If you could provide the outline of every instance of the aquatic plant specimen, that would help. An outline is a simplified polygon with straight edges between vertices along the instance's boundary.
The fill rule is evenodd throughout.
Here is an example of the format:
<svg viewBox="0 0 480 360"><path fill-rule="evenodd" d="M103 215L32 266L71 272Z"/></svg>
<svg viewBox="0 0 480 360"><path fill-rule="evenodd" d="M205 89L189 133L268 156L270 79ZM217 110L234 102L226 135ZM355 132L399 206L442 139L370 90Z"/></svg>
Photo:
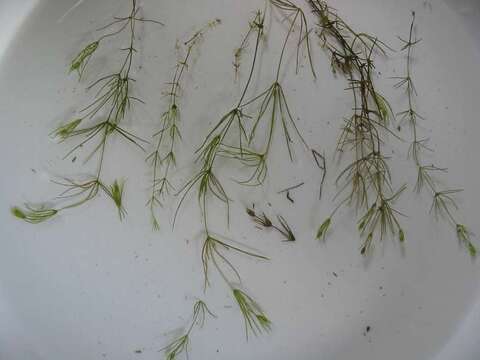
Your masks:
<svg viewBox="0 0 480 360"><path fill-rule="evenodd" d="M203 328L207 315L208 315L214 318L216 317L208 308L206 304L202 300L198 300L194 305L192 319L189 326L183 335L177 338L161 350L165 352L165 358L168 360L176 360L180 354L184 353L188 356L188 350L190 339L191 334L195 326L199 328Z"/></svg>
<svg viewBox="0 0 480 360"><path fill-rule="evenodd" d="M293 231L284 217L280 215L277 215L277 218L279 225L274 224L266 215L263 211L260 216L253 208L247 208L246 210L247 214L254 222L258 227L265 229L273 229L277 231L284 239L284 241L291 242L295 241L296 239Z"/></svg>
<svg viewBox="0 0 480 360"><path fill-rule="evenodd" d="M230 200L216 173L216 163L219 158L224 156L228 145L225 143L235 128L238 132L238 148L243 149L242 143L246 138L246 131L243 123L246 117L241 108L252 80L259 53L260 41L263 35L265 18L263 12L257 11L249 26L254 26L256 36L255 49L249 75L237 105L223 115L207 136L197 152L197 161L201 163L201 168L184 186L178 194L181 195L179 203L174 219L175 224L179 211L187 195L196 189L199 196L197 196L202 214L202 218L205 235L202 251L202 259L206 289L209 284L209 270L212 265L225 281L229 288L233 289L233 282L240 282L241 278L238 271L227 257L227 252L245 255L255 259L268 260L265 257L233 245L229 242L212 233L208 219L208 198L213 197L227 205L227 220L229 211L228 209Z"/></svg>
<svg viewBox="0 0 480 360"><path fill-rule="evenodd" d="M233 289L232 280L241 281L239 272L219 249L230 250L255 258L266 260L263 256L235 247L211 233L208 219L208 200L211 196L224 203L227 208L227 224L229 220L229 208L230 200L216 172L216 162L221 157L240 162L253 170L249 178L238 182L245 185L261 185L267 174L267 159L270 151L275 127L281 127L290 159L294 158L291 147L292 139L291 132L296 133L301 142L306 144L297 128L288 104L284 90L280 82L280 75L285 56L287 45L296 26L301 28L296 48L297 52L297 70L298 66L300 48L305 43L312 73L315 77L310 52L309 31L305 16L302 10L289 1L272 0L270 4L288 14L286 18L290 24L282 48L273 84L259 94L246 100L255 73L261 41L264 35L265 14L258 10L253 20L249 22L251 32L248 36L256 35L254 53L248 77L239 99L235 106L226 112L214 126L197 151L197 161L201 163L201 168L184 186L179 192L180 200L174 219L175 223L179 210L188 194L196 189L204 224L205 237L202 255L205 278L205 287L209 284L208 270L212 264L229 286ZM289 242L296 239L291 229L283 217L277 217L280 224L277 228ZM247 134L247 124L251 118L246 111L257 103L259 107L258 114L251 125L251 130ZM267 131L260 135L259 128L262 122L267 122ZM263 146L263 151L257 152L252 146ZM238 304L240 298L235 297Z"/></svg>
<svg viewBox="0 0 480 360"><path fill-rule="evenodd" d="M226 204L228 221L230 199L226 193L215 170L216 161L220 158L226 158L242 162L246 166L254 169L249 178L239 182L243 184L258 185L262 183L267 173L267 159L271 146L275 126L282 128L290 159L292 157L291 144L292 140L291 133L292 129L299 137L304 142L295 124L282 86L279 82L287 44L296 25L300 26L300 37L297 43L297 60L301 45L306 44L310 60L310 47L308 39L309 32L306 22L306 18L302 10L289 1L279 1L275 0L270 2L277 8L288 13L289 28L284 41L273 84L257 96L253 96L250 100L245 100L253 78L258 58L260 43L264 33L265 14L258 10L254 18L249 25L256 35L255 48L248 78L242 92L239 100L234 107L225 113L207 135L203 143L197 151L198 161L202 164L199 172L190 179L180 191L181 196L175 219L182 204L188 194L196 188L198 192L198 199L202 213L206 238L202 252L205 274L205 284L208 284L208 274L209 262L213 264L229 286L232 282L226 275L222 265L215 261L216 256L221 258L223 266L228 268L235 276L237 280L241 277L224 255L218 252L218 248L241 250L219 240L217 236L213 236L209 228L207 199L211 196ZM246 115L247 107L251 107L255 103L259 104L260 108L248 135L246 124L250 117ZM260 123L268 120L268 128L262 141L258 131ZM283 218L278 218L291 242L294 237ZM264 150L260 153L250 147L259 143L263 143ZM264 258L256 254L240 251L255 258ZM311 70L314 75L313 64Z"/></svg>
<svg viewBox="0 0 480 360"><path fill-rule="evenodd" d="M406 64L405 75L401 77L395 77L398 81L395 85L396 88L404 89L407 97L408 103L408 108L398 114L403 122L407 122L412 132L412 140L408 154L414 163L417 169L417 179L415 187L415 191L419 193L423 190L429 191L432 196L432 201L430 212L434 214L437 219L442 218L447 220L455 228L457 237L460 242L469 252L472 257L476 256L477 250L471 240L471 234L467 227L459 222L453 213L459 209L455 200L455 195L462 191L461 189L441 189L436 174L445 173L447 169L438 167L432 164L426 165L422 160L422 153L425 151L432 151L427 145L428 139L423 139L419 138L418 120L423 120L424 118L418 114L415 108L415 99L417 92L412 77L412 65L414 48L422 40L415 37L415 12L412 12L412 17L408 39L399 38L402 44L401 50L406 52Z"/></svg>
<svg viewBox="0 0 480 360"><path fill-rule="evenodd" d="M222 141L219 151L220 156L240 161L244 166L252 170L250 176L243 180L237 181L241 184L255 186L263 184L268 172L268 161L276 128L280 128L288 153L289 159L293 161L293 151L292 146L295 135L301 144L309 148L297 127L283 87L280 80L280 76L284 63L288 43L295 29L299 27L299 38L296 44L296 68L298 72L300 52L303 45L306 50L311 71L314 78L316 77L312 61L309 37L310 33L305 15L301 9L289 1L270 0L274 8L279 10L286 14L285 18L289 24L275 72L275 79L272 84L258 94L247 100L243 96L233 114L240 114L244 121L251 117L245 115L251 107L258 106L257 116L252 117L253 121L248 135L243 122L239 121L237 135L233 138L238 139L237 144L227 144ZM212 137L219 133L218 129L214 129L208 136ZM260 131L261 127L266 127L266 131Z"/></svg>
<svg viewBox="0 0 480 360"><path fill-rule="evenodd" d="M70 64L70 70L78 72L81 77L84 73L88 63L101 44L107 39L127 33L128 46L119 50L120 62L119 68L109 74L100 76L88 86L87 90L94 91L93 99L89 105L80 110L80 116L57 128L51 134L62 142L78 139L78 143L66 154L65 158L93 142L93 148L87 156L85 162L97 155L97 169L95 174L90 176L85 180L76 180L67 178L54 182L65 189L58 198L58 206L44 206L38 207L28 206L23 210L17 207L13 209L14 216L32 223L38 223L49 219L63 211L80 206L96 198L100 192L110 197L118 210L120 220L124 217L126 213L122 199L124 191L123 183L116 179L111 187L103 181L102 176L106 149L110 138L115 135L143 150L143 145L145 141L125 129L121 125L127 114L131 109L133 102L143 102L132 94L132 88L135 80L132 76L134 57L137 52L136 47L136 27L139 22L158 22L139 17L140 9L137 5L137 1L133 0L130 13L125 17L118 18L98 30L106 33L80 51Z"/></svg>
<svg viewBox="0 0 480 360"><path fill-rule="evenodd" d="M271 322L257 303L248 295L240 289L236 288L232 290L234 298L235 298L242 314L244 319L245 325L245 330L246 338L248 339L249 332L251 332L255 335L262 332L268 332L271 327Z"/></svg>
<svg viewBox="0 0 480 360"><path fill-rule="evenodd" d="M319 187L319 200L322 200L323 190L326 178L327 172L327 168L325 155L320 154L319 152L312 148L311 152L314 159L314 161L317 166L321 171L322 175L321 174L321 179Z"/></svg>
<svg viewBox="0 0 480 360"><path fill-rule="evenodd" d="M177 62L171 82L168 84L169 88L166 94L167 99L166 109L161 116L160 121L160 130L152 136L157 140L155 150L146 158L152 169L152 177L151 192L148 204L150 211L152 225L155 230L159 230L159 225L156 214L157 208L162 206L165 198L174 188L170 179L170 172L176 165L176 159L175 152L178 141L181 140L181 134L179 126L180 118L180 110L179 99L181 96L182 82L184 76L188 70L193 50L200 46L205 34L208 30L212 29L221 23L220 19L215 19L203 27L181 44L177 44L177 53L183 50L183 54L179 54L180 59Z"/></svg>
<svg viewBox="0 0 480 360"><path fill-rule="evenodd" d="M404 232L400 224L401 213L393 208L392 204L404 190L394 190L388 161L383 152L383 146L386 141L385 134L393 134L388 127L392 111L388 102L377 90L373 81L374 57L377 52L385 56L389 47L373 35L354 31L324 0L307 0L318 20L317 34L324 50L330 58L333 73L343 75L349 83L347 90L352 93L353 114L345 119L337 146L337 153L343 157L351 156L354 160L344 168L335 181L340 190L336 196L340 199L339 204L328 218L321 225L318 232L318 238L324 238L333 221L333 217L343 205L352 206L361 212L358 227L363 241L361 252L366 255L367 250L372 248L373 240L376 235L381 240L388 234L398 234L399 238L404 239Z"/></svg>
<svg viewBox="0 0 480 360"><path fill-rule="evenodd" d="M235 48L234 53L233 68L234 66L234 80L237 81L239 80L241 63L243 58L243 56L248 47L249 43L248 42L251 36L256 33L256 29L258 25L255 23L256 16L251 22L250 20L248 30L242 39L241 43L239 47Z"/></svg>
<svg viewBox="0 0 480 360"><path fill-rule="evenodd" d="M225 113L206 137L203 143L196 152L198 161L202 164L199 172L188 181L180 191L181 196L175 216L176 220L179 211L187 195L197 186L198 192L198 200L201 208L205 230L208 238L208 220L207 197L211 195L228 205L229 199L223 187L215 173L214 165L219 156L223 154L224 148L223 142L234 125L238 126L239 138L239 144L245 136L245 129L243 123L245 116L239 108L243 102L247 91L250 85L257 59L259 49L260 39L263 34L264 14L258 11L251 23L255 24L257 33L255 51L250 72L251 74L246 84L239 102L237 106Z"/></svg>

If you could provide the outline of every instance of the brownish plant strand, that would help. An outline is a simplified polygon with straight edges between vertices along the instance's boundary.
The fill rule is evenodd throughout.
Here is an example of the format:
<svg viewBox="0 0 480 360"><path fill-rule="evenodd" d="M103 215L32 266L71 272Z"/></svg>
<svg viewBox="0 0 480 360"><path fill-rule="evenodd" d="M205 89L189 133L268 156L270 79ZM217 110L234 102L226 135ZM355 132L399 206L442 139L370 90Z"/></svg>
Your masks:
<svg viewBox="0 0 480 360"><path fill-rule="evenodd" d="M409 156L413 161L417 169L417 180L415 186L415 190L418 194L423 190L428 191L432 196L432 203L429 211L438 219L445 219L454 226L458 240L469 252L472 257L476 256L477 250L471 240L471 234L467 227L459 222L454 214L459 209L455 197L462 189L441 189L436 176L441 173L445 173L447 169L438 167L432 164L427 166L422 160L422 153L425 151L433 151L426 146L427 139L420 139L418 133L418 120L423 119L417 112L415 108L415 99L417 92L412 77L412 67L413 53L415 46L422 40L415 37L415 12L412 12L412 19L410 25L408 40L398 37L402 44L401 50L406 52L406 64L405 75L402 77L395 77L399 81L395 84L395 88L403 88L407 96L408 104L408 108L398 114L402 120L408 122L412 132L412 141L408 152Z"/></svg>
<svg viewBox="0 0 480 360"><path fill-rule="evenodd" d="M43 206L39 208L30 206L23 210L17 207L12 211L19 219L34 219L39 222L49 219L62 211L80 206L96 198L101 191L112 199L119 211L120 220L126 215L121 198L123 194L123 184L120 189L118 180L111 186L106 185L101 177L104 163L105 153L108 141L112 135L116 135L144 150L142 145L145 141L120 126L126 115L131 109L132 102L143 102L132 95L132 88L135 81L131 75L134 56L137 51L135 47L136 35L136 26L138 22L156 22L138 17L139 9L136 0L132 0L132 6L129 15L121 18L115 18L113 22L103 27L99 31L112 30L98 38L95 42L88 45L75 57L70 65L70 71L78 71L80 76L84 73L87 65L94 53L105 39L117 36L126 31L128 32L128 46L120 50L120 54L125 54L118 70L107 75L101 76L87 87L87 90L95 91L92 102L87 106L80 110L81 116L55 129L52 134L63 142L68 140L79 139L79 143L68 152L65 158L94 141L93 149L87 156L85 162L89 161L94 155L98 155L97 169L96 174L83 181L66 178L56 183L66 188L59 197L60 203L56 208Z"/></svg>
<svg viewBox="0 0 480 360"><path fill-rule="evenodd" d="M327 172L327 168L325 155L320 154L319 152L312 148L311 152L314 159L314 161L317 166L321 171L322 175L321 174L321 179L319 187L319 200L322 200L323 190L326 178Z"/></svg>
<svg viewBox="0 0 480 360"><path fill-rule="evenodd" d="M375 234L381 240L386 232L397 233L404 240L404 234L399 221L400 213L391 207L391 202L397 199L401 191L394 191L387 157L383 154L384 133L392 133L388 127L389 118L393 115L388 101L377 91L374 82L374 57L376 53L385 55L389 47L377 38L368 34L355 32L324 0L307 0L318 19L318 29L317 34L324 50L330 58L332 71L345 77L349 84L347 90L351 92L353 104L352 115L345 119L337 146L337 152L342 155L351 154L354 160L342 170L336 181L340 189L336 197L342 197L339 206L347 204L363 212L359 218L365 218L370 212L381 214L368 233L360 231L364 240L361 253L366 253L365 249L370 248ZM333 215L338 209L338 205L334 211L321 226L318 232L318 238L323 238L331 225Z"/></svg>
<svg viewBox="0 0 480 360"><path fill-rule="evenodd" d="M152 168L152 175L151 192L148 204L153 228L158 231L159 225L156 214L157 208L162 206L165 198L174 188L170 179L170 171L176 167L176 162L175 149L176 145L181 138L181 134L179 126L180 118L180 110L178 100L181 96L182 82L184 76L188 70L193 50L198 47L203 39L205 34L208 30L212 29L221 23L220 19L215 19L197 31L185 41L181 45L177 45L177 52L183 47L184 53L180 60L178 60L167 94L167 104L166 109L161 116L160 123L161 129L152 136L157 139L155 150L146 158Z"/></svg>
<svg viewBox="0 0 480 360"><path fill-rule="evenodd" d="M278 192L277 194L285 194L287 200L291 202L293 205L295 202L295 201L292 197L291 192L299 188L305 184L306 183L302 182L294 186L289 187Z"/></svg>
<svg viewBox="0 0 480 360"><path fill-rule="evenodd" d="M259 228L268 229L273 229L279 233L284 239L283 241L290 242L296 241L296 238L291 228L288 223L283 216L277 214L278 225L274 224L272 220L263 212L259 215L253 208L247 208L246 210L247 214L252 220Z"/></svg>
<svg viewBox="0 0 480 360"><path fill-rule="evenodd" d="M249 22L249 27L241 42L239 47L235 48L234 53L233 68L234 66L234 80L237 81L239 80L240 70L242 60L244 53L248 47L248 42L252 34L256 33L256 29L257 23L256 25L255 20Z"/></svg>

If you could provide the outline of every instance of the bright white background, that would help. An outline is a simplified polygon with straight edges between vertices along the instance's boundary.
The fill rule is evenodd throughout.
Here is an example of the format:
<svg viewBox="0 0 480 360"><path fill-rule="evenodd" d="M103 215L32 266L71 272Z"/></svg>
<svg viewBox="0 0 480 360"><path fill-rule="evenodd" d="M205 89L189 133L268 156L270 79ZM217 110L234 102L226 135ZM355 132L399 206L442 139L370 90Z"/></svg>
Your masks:
<svg viewBox="0 0 480 360"><path fill-rule="evenodd" d="M458 245L452 229L428 217L429 199L407 192L398 205L410 217L404 221L408 239L405 254L390 240L378 246L372 259L366 264L358 252L359 242L350 213L344 211L325 245L313 240L315 229L332 207L333 178L338 169L332 161L323 203L315 201L318 175L307 155L298 150L295 165L284 161L285 153L279 145L271 164L271 176L265 189L240 189L226 179L233 201L231 230L224 228L223 208L214 209L216 230L267 254L273 261L262 263L235 257L247 288L264 308L274 323L272 334L246 342L239 312L219 278L213 276L213 287L203 296L198 215L195 200L189 201L174 233L170 228L171 208L163 211L161 233L151 233L145 206L148 174L143 155L122 142L113 142L108 154L107 179L124 176L127 180L126 204L130 216L120 224L110 204L102 197L83 208L69 212L48 223L33 227L15 220L9 214L9 205L52 199L59 189L49 181L56 175L85 173L88 169L61 159L68 147L54 143L47 134L87 101L83 85L67 74L67 63L83 43L93 40L94 29L128 10L128 0L85 0L1 1L0 6L0 267L0 360L159 359L158 350L172 339L170 331L187 323L195 297L204 297L218 317L192 337L191 359L228 359L423 360L478 359L480 326L480 268ZM416 52L415 70L419 111L428 119L421 125L435 152L431 160L449 168L448 184L466 189L460 200L463 220L479 233L480 197L478 95L480 91L480 12L480 7L475 0L452 1L394 0L332 1L342 15L360 29L376 34L397 47L396 35L407 36L411 9L417 12L418 33L423 39ZM178 180L185 180L193 171L190 156L213 121L231 106L240 89L232 80L232 52L238 45L252 11L264 4L260 1L209 0L143 1L145 15L165 22L165 29L150 25L140 32L142 42L136 91L148 104L136 107L128 126L147 138L162 109L161 92L175 62L174 41L218 16L224 23L207 36L186 80L182 122L184 137ZM283 82L307 140L319 150L333 149L341 117L348 113L348 95L343 92L344 80L332 78L325 56L317 49L314 54L318 80L313 83L306 67L296 77L291 60ZM280 210L297 232L296 244L282 244L275 235L256 231L244 214L243 207L254 202L266 211ZM392 89L393 81L387 78L403 73L404 59L395 53L388 62L377 65L384 78L377 84L399 112L404 105L404 97ZM254 85L258 90L268 85L285 29L274 20L262 61L261 80ZM392 162L397 185L414 182L414 170L404 155L409 145L393 142ZM296 193L296 205L292 206L275 191L303 180L307 185ZM109 69L108 50L92 66L92 71ZM367 325L373 330L364 336ZM408 139L407 127L401 134Z"/></svg>

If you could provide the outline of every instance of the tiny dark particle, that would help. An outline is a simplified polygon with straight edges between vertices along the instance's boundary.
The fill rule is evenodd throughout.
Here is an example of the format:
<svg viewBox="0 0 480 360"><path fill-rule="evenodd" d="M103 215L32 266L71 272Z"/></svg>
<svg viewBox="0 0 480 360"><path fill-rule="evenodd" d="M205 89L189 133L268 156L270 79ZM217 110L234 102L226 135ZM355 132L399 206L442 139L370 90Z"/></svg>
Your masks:
<svg viewBox="0 0 480 360"><path fill-rule="evenodd" d="M291 203L295 203L295 201L293 199L292 197L291 199L290 192L288 192L286 193L286 197Z"/></svg>
<svg viewBox="0 0 480 360"><path fill-rule="evenodd" d="M332 274L336 277L338 277L338 274L336 272L332 272Z"/></svg>
<svg viewBox="0 0 480 360"><path fill-rule="evenodd" d="M142 354L142 350L135 350L134 353L137 354Z"/></svg>
<svg viewBox="0 0 480 360"><path fill-rule="evenodd" d="M369 333L371 329L371 326L367 326L366 328L366 332Z"/></svg>

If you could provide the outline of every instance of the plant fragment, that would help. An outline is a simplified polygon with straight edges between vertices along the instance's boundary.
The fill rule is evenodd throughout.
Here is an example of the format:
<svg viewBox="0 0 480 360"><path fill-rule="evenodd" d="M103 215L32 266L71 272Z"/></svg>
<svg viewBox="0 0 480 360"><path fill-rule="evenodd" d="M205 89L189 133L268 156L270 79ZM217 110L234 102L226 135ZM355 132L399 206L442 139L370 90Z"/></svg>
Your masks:
<svg viewBox="0 0 480 360"><path fill-rule="evenodd" d="M156 213L157 208L162 206L164 198L174 189L170 179L170 173L172 169L176 167L175 147L181 138L181 134L179 126L180 118L180 110L178 100L181 95L181 91L183 78L187 71L194 49L200 45L207 31L214 28L221 23L220 19L215 19L199 30L194 33L188 40L184 41L182 45L177 45L177 52L183 47L184 53L178 61L167 93L167 104L166 109L161 116L160 123L160 130L153 135L157 139L155 150L146 158L152 168L152 177L151 192L148 204L150 211L153 229L158 231L159 225Z"/></svg>
<svg viewBox="0 0 480 360"><path fill-rule="evenodd" d="M391 203L401 194L402 188L394 192L387 158L383 153L384 133L394 134L388 128L389 119L394 115L388 102L378 91L373 82L374 58L375 53L386 55L389 47L377 38L368 34L355 32L324 0L307 0L318 20L317 34L324 50L330 58L333 73L343 75L349 83L347 90L351 92L353 104L353 114L345 120L337 145L337 154L351 154L353 161L343 169L335 182L340 188L336 198L343 197L331 216L320 226L317 237L323 238L332 223L332 217L341 205L349 205L364 213L360 216L360 224L371 219L369 230L359 229L364 240L361 252L366 254L366 249L370 248L375 234L381 240L386 233L403 233L399 220L400 212L394 210Z"/></svg>
<svg viewBox="0 0 480 360"><path fill-rule="evenodd" d="M436 175L440 173L445 173L447 169L438 167L432 164L427 166L422 160L422 153L425 151L433 151L427 147L427 139L419 138L418 131L418 120L423 120L424 118L418 114L415 108L415 99L417 92L412 77L412 70L413 52L415 47L423 39L417 39L415 35L415 12L412 12L412 18L409 32L408 41L399 37L402 45L401 51L406 51L406 74L402 77L396 77L397 82L394 87L404 89L407 96L408 104L408 108L397 115L401 117L401 121L407 122L411 129L413 138L408 153L417 168L417 179L415 187L415 191L419 193L424 190L429 192L432 196L432 201L430 212L434 214L437 219L445 219L452 224L455 229L458 240L467 250L472 257L475 257L477 252L475 245L471 242L471 235L466 226L461 224L454 215L454 212L458 210L458 206L454 196L463 190L459 189L446 189L440 190Z"/></svg>
<svg viewBox="0 0 480 360"><path fill-rule="evenodd" d="M251 331L255 335L259 334L257 333L268 332L271 328L271 322L264 312L262 311L260 307L251 297L241 290L236 288L231 291L233 291L233 295L239 307L243 317L244 318L246 339Z"/></svg>
<svg viewBox="0 0 480 360"><path fill-rule="evenodd" d="M89 144L96 141L91 151L87 156L85 162L89 161L94 155L98 155L96 175L92 175L85 181L74 180L66 178L55 183L65 188L58 198L63 203L47 212L33 210L27 207L27 212L23 211L25 217L17 216L22 214L17 207L16 216L30 223L37 223L47 220L65 210L80 206L96 198L100 191L106 194L114 203L118 210L120 219L124 217L126 212L123 206L123 185L116 181L109 188L102 179L102 173L108 141L113 134L119 137L143 150L143 144L147 142L120 126L130 110L133 102L144 102L132 95L132 88L135 81L132 76L134 56L137 52L135 47L136 39L136 27L139 22L158 22L139 17L139 8L136 0L132 0L131 10L128 16L114 19L115 20L98 30L107 32L92 43L83 48L70 64L70 70L79 72L80 78L85 71L88 63L99 46L105 39L117 36L124 32L128 33L128 47L120 50L120 54L124 54L117 70L105 76L101 76L87 87L87 90L95 90L92 102L87 106L80 110L81 117L76 118L55 129L51 134L63 142L74 139L79 139L78 143L66 154L65 158Z"/></svg>
<svg viewBox="0 0 480 360"><path fill-rule="evenodd" d="M187 330L184 334L173 341L160 351L165 351L165 358L168 360L176 360L181 353L185 353L188 358L188 350L190 339L191 334L195 326L202 328L204 325L207 315L208 315L214 318L216 317L208 308L204 301L198 300L194 305L193 310L193 314L191 323Z"/></svg>
<svg viewBox="0 0 480 360"><path fill-rule="evenodd" d="M253 220L256 225L262 228L267 229L271 228L275 230L282 235L285 240L284 241L292 242L296 240L295 236L291 228L285 218L280 215L277 215L277 219L279 224L278 226L276 225L263 213L260 215L257 214L253 208L247 208L246 212L249 217Z"/></svg>

